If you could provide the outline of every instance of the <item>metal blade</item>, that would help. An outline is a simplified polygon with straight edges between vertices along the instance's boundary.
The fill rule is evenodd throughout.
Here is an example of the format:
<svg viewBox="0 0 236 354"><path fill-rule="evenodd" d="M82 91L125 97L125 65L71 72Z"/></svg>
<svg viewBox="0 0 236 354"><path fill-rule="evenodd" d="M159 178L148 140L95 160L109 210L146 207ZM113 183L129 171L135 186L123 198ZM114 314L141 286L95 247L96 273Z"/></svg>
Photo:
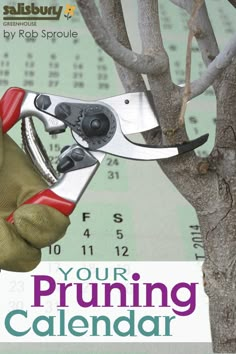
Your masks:
<svg viewBox="0 0 236 354"><path fill-rule="evenodd" d="M101 101L111 106L117 113L119 117L121 126L122 132L127 135L141 132L152 129L159 126L152 104L151 99L150 93L146 92L136 92L132 93L128 93L121 95L100 100Z"/></svg>
<svg viewBox="0 0 236 354"><path fill-rule="evenodd" d="M130 159L141 160L155 160L168 158L174 156L191 151L204 144L207 140L209 135L206 134L192 141L187 142L182 144L178 144L174 146L152 146L135 144L126 139L122 134L118 133L114 137L108 144L97 150L101 151L106 152L114 155Z"/></svg>
<svg viewBox="0 0 236 354"><path fill-rule="evenodd" d="M140 160L154 160L163 159L175 156L191 151L204 144L208 139L209 134L206 134L194 140L186 142L182 144L178 144L174 146L150 146L146 145L136 144L128 140L122 133L119 128L116 133L112 139L105 145L95 151L93 151L83 139L79 135L72 131L72 135L79 145L85 148L88 148L91 154L93 154L95 158L101 162L100 158L100 155L96 156L96 152L100 152L107 153L117 156L129 159ZM103 159L102 155L101 159Z"/></svg>

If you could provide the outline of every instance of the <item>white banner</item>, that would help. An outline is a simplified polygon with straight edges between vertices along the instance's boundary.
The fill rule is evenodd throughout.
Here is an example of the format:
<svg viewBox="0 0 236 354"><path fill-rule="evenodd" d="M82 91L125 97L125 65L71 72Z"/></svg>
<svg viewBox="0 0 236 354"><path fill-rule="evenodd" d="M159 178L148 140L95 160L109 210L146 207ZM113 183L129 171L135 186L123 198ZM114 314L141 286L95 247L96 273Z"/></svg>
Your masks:
<svg viewBox="0 0 236 354"><path fill-rule="evenodd" d="M82 262L42 262L35 270L29 273L18 273L2 271L0 275L1 294L0 311L0 342L6 342L138 342L211 342L208 314L208 300L203 290L201 266L201 262Z"/></svg>

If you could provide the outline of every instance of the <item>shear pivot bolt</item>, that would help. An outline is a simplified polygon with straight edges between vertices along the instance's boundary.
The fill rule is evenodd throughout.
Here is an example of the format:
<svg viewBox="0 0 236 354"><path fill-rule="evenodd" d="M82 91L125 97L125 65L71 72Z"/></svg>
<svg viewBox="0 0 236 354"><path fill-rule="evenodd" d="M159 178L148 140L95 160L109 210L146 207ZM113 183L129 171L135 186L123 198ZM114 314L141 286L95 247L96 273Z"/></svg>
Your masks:
<svg viewBox="0 0 236 354"><path fill-rule="evenodd" d="M83 160L84 156L85 156L85 152L81 149L79 148L77 148L73 150L71 154L72 159L75 161L79 161Z"/></svg>
<svg viewBox="0 0 236 354"><path fill-rule="evenodd" d="M91 123L91 128L97 130L95 129L100 129L101 125L101 123L99 119L94 119Z"/></svg>
<svg viewBox="0 0 236 354"><path fill-rule="evenodd" d="M64 119L71 115L71 109L69 105L65 103L60 103L62 104L57 105L55 109L55 114L58 118L63 119Z"/></svg>
<svg viewBox="0 0 236 354"><path fill-rule="evenodd" d="M68 171L72 168L74 167L74 163L72 159L68 156L65 156L59 163L57 166L57 168L58 172L62 173L66 173Z"/></svg>
<svg viewBox="0 0 236 354"><path fill-rule="evenodd" d="M98 113L93 115L84 117L82 121L82 129L84 133L87 137L92 137L105 136L108 132L110 128L110 124L109 119L104 113Z"/></svg>
<svg viewBox="0 0 236 354"><path fill-rule="evenodd" d="M47 110L51 104L51 101L49 96L45 95L40 95L37 99L36 104L37 102L37 107L42 110Z"/></svg>

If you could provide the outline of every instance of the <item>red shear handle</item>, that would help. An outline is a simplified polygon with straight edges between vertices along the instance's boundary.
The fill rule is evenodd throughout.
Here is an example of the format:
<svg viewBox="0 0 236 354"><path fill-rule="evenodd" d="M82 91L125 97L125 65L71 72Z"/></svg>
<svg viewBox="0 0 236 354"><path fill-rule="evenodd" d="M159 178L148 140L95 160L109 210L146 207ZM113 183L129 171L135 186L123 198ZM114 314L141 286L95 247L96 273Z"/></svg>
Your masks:
<svg viewBox="0 0 236 354"><path fill-rule="evenodd" d="M11 89L7 90L3 96L0 101L0 116L2 120L2 127L3 133L5 133L13 127L14 125L18 120L20 116L21 106L23 102L25 96L25 92L23 89L19 88L9 88Z"/></svg>
<svg viewBox="0 0 236 354"><path fill-rule="evenodd" d="M25 201L22 205L27 204L39 204L46 205L52 207L56 209L66 216L70 215L73 211L76 205L76 204L70 201L66 200L59 196L49 189L40 192L34 196ZM14 222L13 212L6 220L11 223L15 223Z"/></svg>

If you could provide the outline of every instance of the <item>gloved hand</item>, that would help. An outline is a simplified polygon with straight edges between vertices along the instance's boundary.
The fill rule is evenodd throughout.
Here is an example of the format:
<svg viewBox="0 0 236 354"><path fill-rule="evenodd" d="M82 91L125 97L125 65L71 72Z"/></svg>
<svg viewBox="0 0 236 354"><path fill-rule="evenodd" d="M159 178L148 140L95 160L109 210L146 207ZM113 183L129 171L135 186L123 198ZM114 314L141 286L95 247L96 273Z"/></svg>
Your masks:
<svg viewBox="0 0 236 354"><path fill-rule="evenodd" d="M30 160L9 136L0 134L0 268L12 271L29 271L36 267L40 261L41 257L41 248L52 244L64 235L69 224L69 218L65 216L58 211L50 207L42 205L26 205L20 206L23 202L43 189L47 188L46 184L39 175L33 166ZM5 219L16 209L14 213L14 224L10 224Z"/></svg>

